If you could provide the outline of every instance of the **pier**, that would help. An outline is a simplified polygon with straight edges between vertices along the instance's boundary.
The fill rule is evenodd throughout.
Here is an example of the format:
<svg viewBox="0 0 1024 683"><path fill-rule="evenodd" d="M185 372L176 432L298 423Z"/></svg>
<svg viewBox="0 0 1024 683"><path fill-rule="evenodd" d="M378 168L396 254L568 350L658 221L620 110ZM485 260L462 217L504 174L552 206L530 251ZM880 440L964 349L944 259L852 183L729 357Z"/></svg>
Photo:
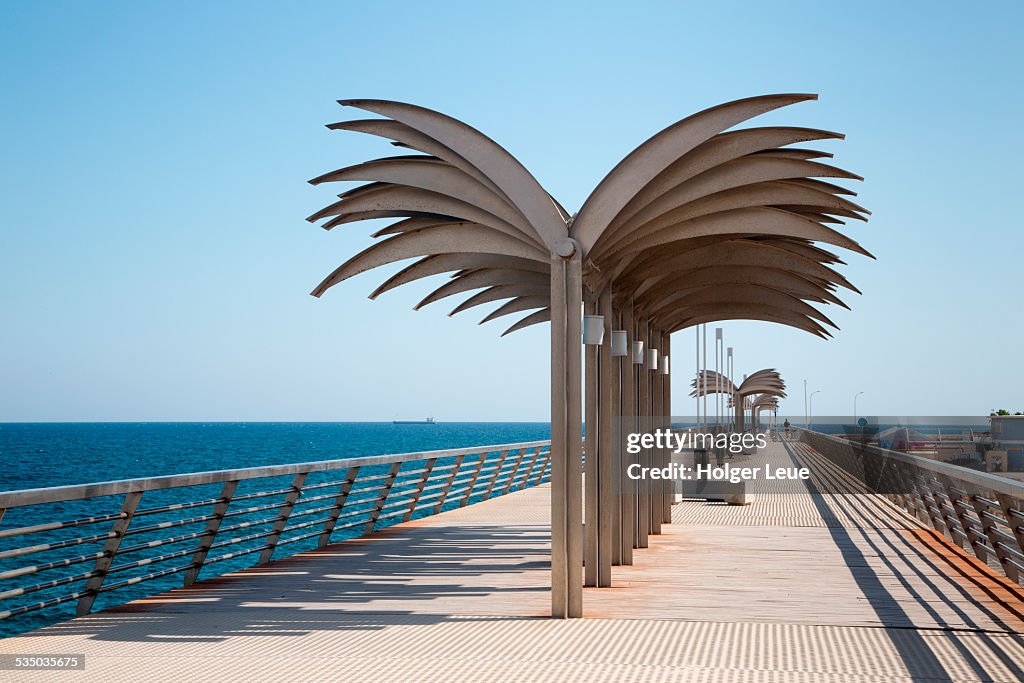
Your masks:
<svg viewBox="0 0 1024 683"><path fill-rule="evenodd" d="M614 567L612 587L584 589L584 620L550 619L550 487L546 484L526 487L251 568L210 579L0 641L0 653L83 654L85 671L0 672L0 681L163 680L191 669L204 680L562 680L573 676L590 680L885 681L936 680L1024 680L1024 590L999 569L1002 557L1018 562L1007 539L1019 532L1021 513L1014 507L1002 516L984 509L958 516L968 488L997 478L938 463L929 464L936 476L921 476L921 487L948 475L938 469L963 472L966 480L947 480L950 490L915 488L919 496L904 499L868 492L850 494L850 475L826 436L805 433L800 441L775 441L751 459L772 467L809 467L811 480L765 480L751 484L746 507L688 498L672 506L672 521L633 554L633 565ZM927 513L932 507L947 528L938 530Z"/></svg>

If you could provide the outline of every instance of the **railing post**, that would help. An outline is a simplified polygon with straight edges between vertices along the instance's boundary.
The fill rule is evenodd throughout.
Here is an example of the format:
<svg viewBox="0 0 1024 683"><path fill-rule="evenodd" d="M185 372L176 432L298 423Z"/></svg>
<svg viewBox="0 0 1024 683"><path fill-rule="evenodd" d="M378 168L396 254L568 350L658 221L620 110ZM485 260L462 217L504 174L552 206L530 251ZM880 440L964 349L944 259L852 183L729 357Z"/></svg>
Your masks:
<svg viewBox="0 0 1024 683"><path fill-rule="evenodd" d="M924 506L924 502L920 497L916 480L913 473L908 466L901 463L899 467L900 477L907 492L908 502L908 512L921 522L927 521L927 513Z"/></svg>
<svg viewBox="0 0 1024 683"><path fill-rule="evenodd" d="M76 615L81 616L89 614L113 560L135 512L142 497L143 492L130 492L125 495L120 512L125 516L114 520L110 530L113 536L107 540L103 548L103 556L97 559L92 570L97 574L88 580L84 589L85 593L79 600L76 607Z"/></svg>
<svg viewBox="0 0 1024 683"><path fill-rule="evenodd" d="M318 538L317 547L322 548L329 544L331 536L342 511L348 496L358 476L360 468L359 465L348 469L345 480L341 484L338 495L335 499L334 504L324 524L323 530Z"/></svg>
<svg viewBox="0 0 1024 683"><path fill-rule="evenodd" d="M887 488L884 480L886 460L869 453L863 444L851 444L847 457L847 471L856 478L858 473L858 464L863 482L868 491L875 492L883 491Z"/></svg>
<svg viewBox="0 0 1024 683"><path fill-rule="evenodd" d="M999 503L1007 522L1010 531L1015 538L1018 552L1024 552L1024 526L1021 526L1020 521L1013 512L1019 508L1014 508L1015 500L1006 494L996 493L996 499ZM1022 573L1016 566L1012 564L1008 566L1014 570L1016 576L1007 575L1015 581L1019 583L1022 577Z"/></svg>
<svg viewBox="0 0 1024 683"><path fill-rule="evenodd" d="M402 518L402 522L408 522L412 517L419 499L434 467L436 463L436 458L433 458L426 462L425 469L411 498L408 509Z"/></svg>
<svg viewBox="0 0 1024 683"><path fill-rule="evenodd" d="M459 506L464 507L471 498L480 474L487 458L488 452L484 451L480 455L473 473L467 487L466 492L460 501Z"/></svg>
<svg viewBox="0 0 1024 683"><path fill-rule="evenodd" d="M948 530L945 519L942 513L941 506L936 496L929 473L918 475L921 479L922 501L924 502L929 519L933 528L941 533L948 533L952 535ZM930 498L931 504L928 503Z"/></svg>
<svg viewBox="0 0 1024 683"><path fill-rule="evenodd" d="M892 492L887 494L890 500L894 502L898 507L905 510L909 510L908 504L903 491L904 486L899 475L898 467L896 463L864 448L865 459L870 455L872 459L880 461L879 470L879 490L889 490Z"/></svg>
<svg viewBox="0 0 1024 683"><path fill-rule="evenodd" d="M960 519L955 513L956 507L954 501L953 486L947 477L936 474L932 478L936 485L932 490L936 505L943 520L947 533L952 541L962 546L962 538L958 537L956 532L960 525ZM945 508L946 504L955 512L951 515Z"/></svg>
<svg viewBox="0 0 1024 683"><path fill-rule="evenodd" d="M531 477L532 477L540 457L542 446L537 446L534 450L533 456L530 460L528 465L524 468L522 477L520 477L519 487L522 489L526 487ZM509 488L507 487L505 492L508 492Z"/></svg>
<svg viewBox="0 0 1024 683"><path fill-rule="evenodd" d="M457 456L450 474L441 491L438 501L434 506L431 513L433 515L439 514L442 510L452 486L457 477L465 458L464 454Z"/></svg>
<svg viewBox="0 0 1024 683"><path fill-rule="evenodd" d="M387 477L382 485L373 509L364 527L364 534L368 534L374 530L377 520L380 515L396 479L402 463L398 462L392 464Z"/></svg>
<svg viewBox="0 0 1024 683"><path fill-rule="evenodd" d="M279 510L278 518L274 523L266 544L266 548L260 554L258 565L267 564L271 559L277 543L285 528L289 517L299 496L308 472L296 474L293 479L290 490L286 496L283 504Z"/></svg>
<svg viewBox="0 0 1024 683"><path fill-rule="evenodd" d="M213 518L208 521L204 533L200 538L197 548L192 557L193 567L187 570L184 577L184 586L187 587L191 585L197 580L210 548L213 542L239 482L236 480L223 483L219 499L212 512Z"/></svg>
<svg viewBox="0 0 1024 683"><path fill-rule="evenodd" d="M981 530L985 535L997 558L1003 571L1008 578L1016 582L1019 577L1019 572L1015 566L1009 562L1010 556L1000 545L1003 540L995 531L994 523L986 520L985 513L989 512L989 505L979 500L977 495L972 495L971 500L981 525Z"/></svg>
<svg viewBox="0 0 1024 683"><path fill-rule="evenodd" d="M545 473L549 467L551 458L550 447L544 458L531 484L529 485L537 485L541 483Z"/></svg>
<svg viewBox="0 0 1024 683"><path fill-rule="evenodd" d="M526 453L527 449L521 448L516 459L510 476L503 488L500 495L504 495L509 492L517 477Z"/></svg>
<svg viewBox="0 0 1024 683"><path fill-rule="evenodd" d="M483 495L483 500L488 500L491 496L492 490L496 482L500 475L505 462L510 451L510 449L506 449L501 451L497 465L494 472Z"/></svg>
<svg viewBox="0 0 1024 683"><path fill-rule="evenodd" d="M958 504L962 501L963 496L955 492L956 487L950 478L946 475L942 475L941 478L944 482L949 495L950 503L954 510L955 517L963 536L958 539L955 539L962 548L970 547L973 551L975 556L983 562L987 560L987 552L975 539L970 532L970 528L973 526L962 506Z"/></svg>

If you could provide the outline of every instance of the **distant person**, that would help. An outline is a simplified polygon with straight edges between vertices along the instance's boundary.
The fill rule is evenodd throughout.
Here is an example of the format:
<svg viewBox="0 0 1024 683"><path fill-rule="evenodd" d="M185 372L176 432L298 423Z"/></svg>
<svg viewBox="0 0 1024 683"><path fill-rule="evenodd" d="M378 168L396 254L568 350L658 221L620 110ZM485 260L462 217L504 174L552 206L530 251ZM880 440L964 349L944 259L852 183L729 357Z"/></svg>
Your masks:
<svg viewBox="0 0 1024 683"><path fill-rule="evenodd" d="M786 433L787 438L789 437L791 429L791 427L790 423L788 419L786 419L783 424L785 435Z"/></svg>

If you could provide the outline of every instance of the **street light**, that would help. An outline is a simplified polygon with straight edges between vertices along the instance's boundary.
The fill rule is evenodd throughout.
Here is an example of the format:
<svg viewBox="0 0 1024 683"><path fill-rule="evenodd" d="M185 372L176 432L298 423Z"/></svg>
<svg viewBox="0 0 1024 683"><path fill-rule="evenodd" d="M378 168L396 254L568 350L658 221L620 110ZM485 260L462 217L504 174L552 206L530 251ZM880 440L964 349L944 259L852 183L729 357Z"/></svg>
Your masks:
<svg viewBox="0 0 1024 683"><path fill-rule="evenodd" d="M723 337L723 328L717 327L715 330L715 369L716 373L715 377L716 385L715 403L716 415L716 426L720 424L723 411L722 407L721 392L723 387L721 385L722 372L721 363L722 348L724 344Z"/></svg>
<svg viewBox="0 0 1024 683"><path fill-rule="evenodd" d="M727 351L726 370L726 377L730 387L734 386L733 379L733 347L728 347ZM736 421L735 409L738 409L737 402L733 400L734 413L733 418L734 425Z"/></svg>
<svg viewBox="0 0 1024 683"><path fill-rule="evenodd" d="M813 426L813 398L815 394L820 393L820 390L816 390L809 395L808 421L808 429L810 430Z"/></svg>
<svg viewBox="0 0 1024 683"><path fill-rule="evenodd" d="M809 415L808 404L807 383L807 379L803 379L804 389L804 395L805 417L805 428L809 428Z"/></svg>
<svg viewBox="0 0 1024 683"><path fill-rule="evenodd" d="M857 421L857 398L865 392L861 391L855 394L854 399L854 413L853 411L854 423L858 422Z"/></svg>

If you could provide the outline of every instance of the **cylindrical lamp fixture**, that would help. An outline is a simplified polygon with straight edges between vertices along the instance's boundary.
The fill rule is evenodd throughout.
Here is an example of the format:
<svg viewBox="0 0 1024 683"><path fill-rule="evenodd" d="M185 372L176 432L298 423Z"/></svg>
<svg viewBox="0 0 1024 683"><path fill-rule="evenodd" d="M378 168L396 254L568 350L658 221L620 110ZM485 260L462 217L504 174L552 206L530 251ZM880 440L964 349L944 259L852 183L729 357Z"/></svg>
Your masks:
<svg viewBox="0 0 1024 683"><path fill-rule="evenodd" d="M604 316L598 315L584 315L583 326L583 343L587 345L601 345L603 341L604 331Z"/></svg>
<svg viewBox="0 0 1024 683"><path fill-rule="evenodd" d="M632 347L633 353L632 358L633 364L642 365L644 358L643 352L644 350L644 341L634 341Z"/></svg>
<svg viewBox="0 0 1024 683"><path fill-rule="evenodd" d="M653 348L648 350L648 370L657 370L658 366L658 360L659 356L657 348Z"/></svg>
<svg viewBox="0 0 1024 683"><path fill-rule="evenodd" d="M628 341L628 335L626 330L613 330L611 333L611 356L616 357L623 357L627 355L629 346Z"/></svg>
<svg viewBox="0 0 1024 683"><path fill-rule="evenodd" d="M661 370L661 374L665 375L669 375L669 356L665 354L662 358Z"/></svg>

